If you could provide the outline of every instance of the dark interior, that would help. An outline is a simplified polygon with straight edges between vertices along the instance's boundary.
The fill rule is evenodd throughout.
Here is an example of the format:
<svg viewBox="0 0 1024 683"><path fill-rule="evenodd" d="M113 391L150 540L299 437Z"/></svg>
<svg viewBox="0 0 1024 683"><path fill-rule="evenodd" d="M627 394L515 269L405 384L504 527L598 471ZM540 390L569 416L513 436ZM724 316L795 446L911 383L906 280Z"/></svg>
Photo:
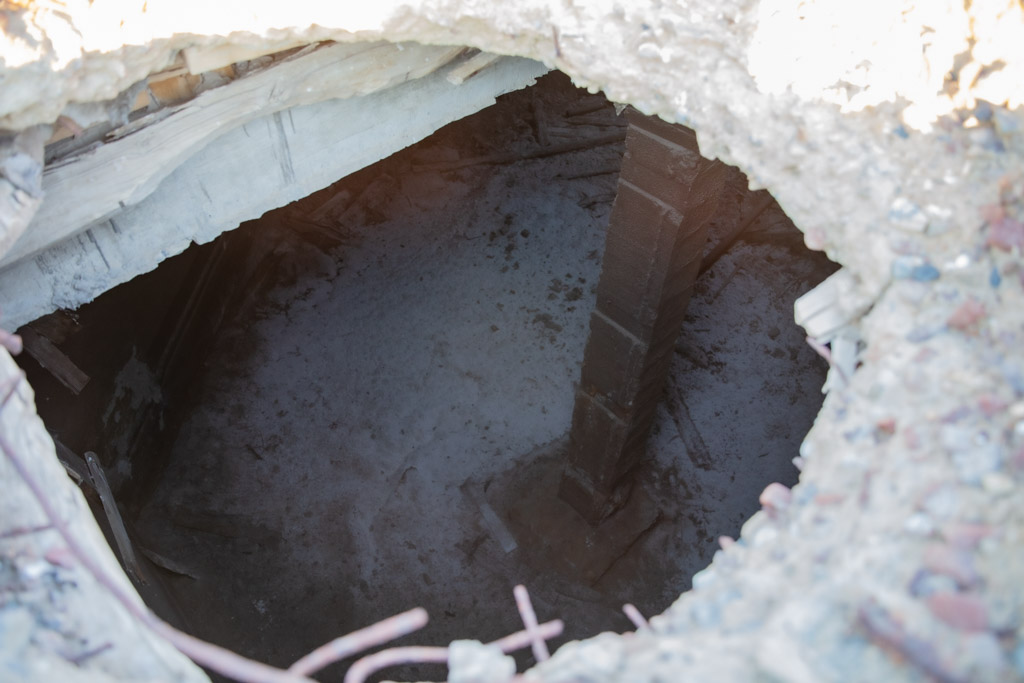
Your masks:
<svg viewBox="0 0 1024 683"><path fill-rule="evenodd" d="M795 484L798 472L791 462L819 410L826 368L792 320L792 302L836 269L823 254L809 251L783 210L731 168L638 480L658 512L653 522L628 539L611 539L599 572L573 575L547 553L520 543L510 549L488 518L490 509L516 538L515 510L531 487L560 466L550 447L566 436L624 143L625 120L603 96L588 94L557 73L333 185L185 252L76 311L58 311L21 328L38 343L18 358L36 392L37 407L69 467L81 471L85 452L96 452L116 497L146 583L138 588L158 614L201 637L282 667L327 640L419 604L428 609L432 623L401 644L443 645L458 637L490 641L522 628L511 593L515 583L528 585L540 620L563 618L566 633L552 644L632 627L619 608L628 601L649 617L664 610L710 560L723 536L736 537L768 483ZM444 678L442 666L387 671L387 676ZM92 485L82 486L113 547L117 544ZM89 379L76 393L59 364L67 361ZM324 670L321 680L341 680L344 662Z"/></svg>

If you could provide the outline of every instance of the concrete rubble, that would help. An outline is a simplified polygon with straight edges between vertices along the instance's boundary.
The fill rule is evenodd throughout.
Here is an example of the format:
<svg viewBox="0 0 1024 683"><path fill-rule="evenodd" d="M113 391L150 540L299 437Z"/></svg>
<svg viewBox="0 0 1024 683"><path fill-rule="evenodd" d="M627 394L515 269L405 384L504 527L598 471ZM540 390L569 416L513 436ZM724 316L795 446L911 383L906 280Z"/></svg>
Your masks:
<svg viewBox="0 0 1024 683"><path fill-rule="evenodd" d="M728 540L686 594L639 632L570 643L526 674L526 680L885 680L1024 681L1024 380L1024 88L1024 7L1012 0L889 2L762 0L550 3L473 0L374 3L357 11L316 2L248 3L235 14L192 2L71 2L6 3L2 8L0 125L13 131L51 124L71 105L111 100L146 75L169 66L180 51L193 60L221 51L228 60L322 40L385 40L464 45L536 59L619 101L696 129L702 154L735 164L772 193L805 235L805 242L844 266L798 309L799 320L820 345L831 341L829 394L800 451L801 480L790 492L773 486L737 541ZM62 562L62 545L52 532L11 535L44 522L29 492L6 458L0 460L3 587L0 602L0 666L8 677L29 680L199 680L202 673L123 612L75 563ZM33 410L32 390L23 382L4 400L0 435L31 457L30 468L92 551L109 568L115 561L54 458L52 444ZM97 656L69 666L66 651L84 631L103 634L133 659ZM55 638L21 638L29 621L59 621ZM0 386L8 387L18 371L3 351Z"/></svg>

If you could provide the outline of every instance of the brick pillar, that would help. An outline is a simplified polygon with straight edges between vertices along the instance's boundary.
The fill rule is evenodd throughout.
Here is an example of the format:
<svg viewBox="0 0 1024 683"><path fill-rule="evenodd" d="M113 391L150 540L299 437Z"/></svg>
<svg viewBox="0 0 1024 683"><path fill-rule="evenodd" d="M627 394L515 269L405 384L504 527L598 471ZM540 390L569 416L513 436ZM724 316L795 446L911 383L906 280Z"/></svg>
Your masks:
<svg viewBox="0 0 1024 683"><path fill-rule="evenodd" d="M693 131L629 109L626 148L607 235L601 275L574 408L567 465L560 486L560 496L591 523L597 523L619 508L629 494L628 475L640 461L700 263L706 238L708 220L714 213L724 177L724 165L700 157Z"/></svg>

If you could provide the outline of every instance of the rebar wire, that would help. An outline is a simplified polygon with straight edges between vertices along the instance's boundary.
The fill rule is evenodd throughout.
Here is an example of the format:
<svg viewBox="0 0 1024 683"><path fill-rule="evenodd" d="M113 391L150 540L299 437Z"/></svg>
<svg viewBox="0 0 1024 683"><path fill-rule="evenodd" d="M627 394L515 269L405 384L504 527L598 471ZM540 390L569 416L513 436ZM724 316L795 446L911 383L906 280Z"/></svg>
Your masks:
<svg viewBox="0 0 1024 683"><path fill-rule="evenodd" d="M531 645L535 660L539 662L547 660L550 656L546 643L537 633L538 621L527 590L525 586L520 584L514 587L514 595L518 609L527 632L532 638Z"/></svg>
<svg viewBox="0 0 1024 683"><path fill-rule="evenodd" d="M495 641L489 644L497 645L504 653L509 653L516 650L522 649L531 643L534 636L526 631L520 631ZM561 620L555 620L539 625L536 630L536 634L546 641L559 636L565 627Z"/></svg>
<svg viewBox="0 0 1024 683"><path fill-rule="evenodd" d="M363 683L372 674L383 669L404 664L423 663L447 663L449 651L447 647L410 646L387 649L373 654L356 661L345 674L344 683Z"/></svg>
<svg viewBox="0 0 1024 683"><path fill-rule="evenodd" d="M649 628L649 623L645 618L633 604L627 603L621 608L627 617L634 625L638 631L640 630Z"/></svg>
<svg viewBox="0 0 1024 683"><path fill-rule="evenodd" d="M447 647L399 647L381 651L358 660L350 667L344 679L344 683L364 683L369 676L385 668L405 664L428 663L447 663L449 651ZM559 619L538 626L534 632L520 631L488 644L497 646L505 654L529 646L537 636L546 640L557 637L563 632L564 624Z"/></svg>
<svg viewBox="0 0 1024 683"><path fill-rule="evenodd" d="M413 609L333 640L314 650L291 665L287 671L295 674L307 676L335 662L357 653L398 638L418 630L426 625L429 619L427 611L420 607Z"/></svg>
<svg viewBox="0 0 1024 683"><path fill-rule="evenodd" d="M836 371L845 384L849 384L849 380L846 374L843 370L834 360L830 348L821 342L810 336L806 336L806 343L819 355L827 362L831 369Z"/></svg>

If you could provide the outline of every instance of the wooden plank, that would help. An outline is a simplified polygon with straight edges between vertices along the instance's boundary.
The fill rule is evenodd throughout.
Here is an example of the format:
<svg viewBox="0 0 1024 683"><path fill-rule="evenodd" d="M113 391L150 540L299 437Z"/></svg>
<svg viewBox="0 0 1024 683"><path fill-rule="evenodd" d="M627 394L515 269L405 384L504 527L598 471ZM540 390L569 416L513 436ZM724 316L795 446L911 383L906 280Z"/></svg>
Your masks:
<svg viewBox="0 0 1024 683"><path fill-rule="evenodd" d="M463 50L459 47L359 43L355 44L331 44L299 52L219 88L207 91L186 103L145 116L124 128L128 134L50 165L43 174L43 189L47 197L27 230L0 262L0 268L35 254L51 244L62 241L127 206L137 203L152 193L160 182L193 154L224 133L249 122L284 109L327 100L368 94L431 73L450 61Z"/></svg>
<svg viewBox="0 0 1024 683"><path fill-rule="evenodd" d="M163 106L169 106L179 104L192 99L201 81L200 77L186 72L172 77L150 82L148 87L153 97Z"/></svg>
<svg viewBox="0 0 1024 683"><path fill-rule="evenodd" d="M50 340L54 344L59 346L80 330L80 324L75 314L65 310L59 310L36 319L30 325L34 331Z"/></svg>
<svg viewBox="0 0 1024 683"><path fill-rule="evenodd" d="M139 549L142 554L156 565L172 573L190 578L195 580L199 579L198 575L190 568L174 560L145 547L140 545Z"/></svg>
<svg viewBox="0 0 1024 683"><path fill-rule="evenodd" d="M269 47L265 44L258 46L250 46L235 44L226 44L214 46L193 46L185 48L181 53L187 66L187 70L191 75L196 75L231 65L238 62L251 60L264 56L303 46L309 42L305 40L288 40Z"/></svg>
<svg viewBox="0 0 1024 683"><path fill-rule="evenodd" d="M64 467L68 474L77 485L81 486L85 485L92 489L91 477L87 464L82 458L72 451L51 433L54 443L58 459Z"/></svg>
<svg viewBox="0 0 1024 683"><path fill-rule="evenodd" d="M21 332L25 351L75 395L79 394L90 381L90 377L84 372L49 340L30 327L24 327Z"/></svg>
<svg viewBox="0 0 1024 683"><path fill-rule="evenodd" d="M91 452L85 452L85 459L88 466L92 482L99 496L127 574L137 583L146 585L125 526L102 468L95 453Z"/></svg>

